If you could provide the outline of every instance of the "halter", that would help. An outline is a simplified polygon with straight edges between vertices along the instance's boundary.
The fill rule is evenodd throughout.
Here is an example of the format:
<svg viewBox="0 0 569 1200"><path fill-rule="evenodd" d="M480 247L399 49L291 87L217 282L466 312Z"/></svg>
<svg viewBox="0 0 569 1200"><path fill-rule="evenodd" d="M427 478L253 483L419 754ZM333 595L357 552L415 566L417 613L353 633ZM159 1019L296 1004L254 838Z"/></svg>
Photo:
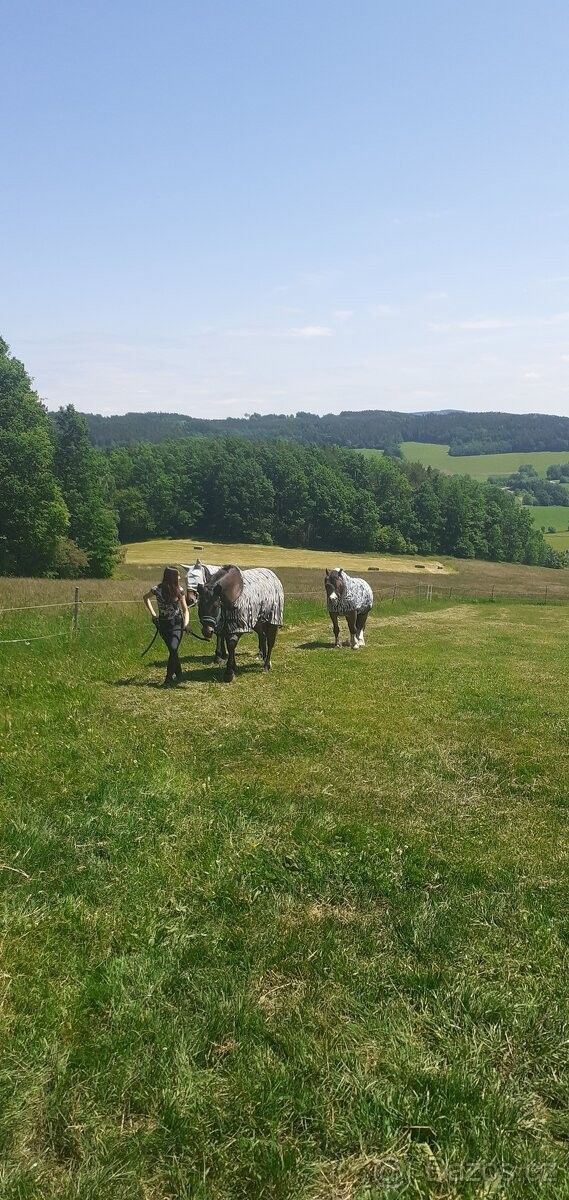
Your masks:
<svg viewBox="0 0 569 1200"><path fill-rule="evenodd" d="M218 623L216 619L212 617L207 616L200 620L201 626L210 625L215 633L216 632ZM187 632L188 632L197 640L207 641L207 639L198 634L194 633L188 620ZM190 614L193 608L199 603L195 600L188 606Z"/></svg>

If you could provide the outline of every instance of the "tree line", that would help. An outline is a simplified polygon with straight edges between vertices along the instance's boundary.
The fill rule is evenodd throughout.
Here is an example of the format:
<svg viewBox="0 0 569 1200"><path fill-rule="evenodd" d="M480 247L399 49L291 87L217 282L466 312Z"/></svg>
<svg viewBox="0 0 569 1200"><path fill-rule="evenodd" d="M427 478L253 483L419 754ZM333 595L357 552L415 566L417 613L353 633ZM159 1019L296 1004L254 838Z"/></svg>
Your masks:
<svg viewBox="0 0 569 1200"><path fill-rule="evenodd" d="M519 467L518 471L506 476L489 476L489 482L506 487L521 498L525 504L544 506L569 506L569 490L561 480L565 479L569 482L569 463L567 473L563 474L565 468L562 464L548 468L548 478L544 480L538 474L537 470L533 466L524 464ZM559 472L559 475L550 475L551 470Z"/></svg>
<svg viewBox="0 0 569 1200"><path fill-rule="evenodd" d="M70 406L50 417L34 391L23 364L10 355L7 344L0 338L0 475L2 482L0 493L0 574L71 577L86 576L107 577L112 573L118 554L117 514L111 494L112 481L104 456L91 445L85 420Z"/></svg>
<svg viewBox="0 0 569 1200"><path fill-rule="evenodd" d="M445 476L420 464L403 462L388 455L370 457L339 447L302 446L285 441L253 442L238 438L190 438L158 444L140 444L107 452L122 542L158 537L183 537L191 533L205 540L227 540L346 551L436 554L557 566L564 565L564 557L550 548L532 522L531 513L503 488L475 481L467 476Z"/></svg>
<svg viewBox="0 0 569 1200"><path fill-rule="evenodd" d="M242 437L194 437L101 450L91 446L85 419L69 405L50 417L34 391L24 367L0 340L0 470L4 484L0 497L0 574L106 577L113 572L121 542L157 537L202 537L208 540L239 541L344 551L439 554L556 566L564 565L564 557L550 548L533 525L530 512L508 491L461 476L444 476L417 463L405 463L389 454L367 457L340 446L303 445L287 439L253 441Z"/></svg>
<svg viewBox="0 0 569 1200"><path fill-rule="evenodd" d="M255 441L279 438L304 444L344 446L348 448L377 448L395 452L402 442L411 441L449 445L451 455L548 450L569 450L569 417L529 414L507 414L491 412L468 413L456 411L410 414L376 410L319 415L300 411L294 415L254 414L247 417L211 420L168 413L133 413L112 416L88 415L87 420L93 445L104 447L133 444L140 441L157 442L191 436L239 436Z"/></svg>

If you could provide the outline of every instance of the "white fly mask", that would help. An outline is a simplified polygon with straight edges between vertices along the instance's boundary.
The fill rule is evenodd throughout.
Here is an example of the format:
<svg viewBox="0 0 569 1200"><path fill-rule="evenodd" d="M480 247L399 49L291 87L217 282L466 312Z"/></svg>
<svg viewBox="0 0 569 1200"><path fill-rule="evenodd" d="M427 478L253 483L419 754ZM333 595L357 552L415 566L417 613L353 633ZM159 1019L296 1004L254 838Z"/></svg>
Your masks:
<svg viewBox="0 0 569 1200"><path fill-rule="evenodd" d="M197 592L199 586L205 585L205 568L210 574L214 574L220 568L215 566L196 563L192 566L181 564L186 573L186 590Z"/></svg>

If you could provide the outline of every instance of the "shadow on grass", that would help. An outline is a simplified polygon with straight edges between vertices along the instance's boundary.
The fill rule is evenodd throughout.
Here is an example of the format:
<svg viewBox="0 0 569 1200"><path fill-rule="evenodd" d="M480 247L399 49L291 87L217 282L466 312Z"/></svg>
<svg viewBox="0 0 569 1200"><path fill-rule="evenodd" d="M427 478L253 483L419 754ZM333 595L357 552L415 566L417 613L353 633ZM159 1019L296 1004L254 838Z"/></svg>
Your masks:
<svg viewBox="0 0 569 1200"><path fill-rule="evenodd" d="M320 641L309 641L298 645L295 649L306 650L329 649L331 650L336 649L335 645L331 642L327 641Z"/></svg>
<svg viewBox="0 0 569 1200"><path fill-rule="evenodd" d="M216 683L225 683L225 663L214 665L210 658L198 658L190 661L211 663L209 666L195 669L184 670L182 679L179 684L174 685L174 689L188 684L205 682ZM131 687L170 690L163 687L163 681L149 680L136 676L106 681L113 687ZM263 674L263 663L258 661L237 664L236 679L245 674L254 673ZM147 666L164 667L164 662L158 662Z"/></svg>

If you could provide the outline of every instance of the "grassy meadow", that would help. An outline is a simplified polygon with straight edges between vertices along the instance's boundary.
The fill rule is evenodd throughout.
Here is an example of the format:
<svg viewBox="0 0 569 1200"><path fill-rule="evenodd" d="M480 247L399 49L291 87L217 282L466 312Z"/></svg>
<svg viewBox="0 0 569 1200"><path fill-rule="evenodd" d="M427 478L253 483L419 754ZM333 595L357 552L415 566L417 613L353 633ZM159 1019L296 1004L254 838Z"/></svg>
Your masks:
<svg viewBox="0 0 569 1200"><path fill-rule="evenodd" d="M551 527L557 532L567 532L569 528L569 508L561 505L541 506L530 506L530 511L535 524L539 529L545 526L546 530Z"/></svg>
<svg viewBox="0 0 569 1200"><path fill-rule="evenodd" d="M569 534L568 530L563 532L558 532L545 535L548 541L554 549L561 551L569 550Z"/></svg>
<svg viewBox="0 0 569 1200"><path fill-rule="evenodd" d="M417 461L437 469L447 474L466 474L478 480L485 480L491 475L501 474L506 475L513 473L522 465L532 465L543 478L548 466L562 462L569 462L569 451L556 451L514 452L464 456L450 456L448 446L427 443L403 442L402 447L403 457L409 461ZM371 450L367 450L362 452L372 456L382 452Z"/></svg>
<svg viewBox="0 0 569 1200"><path fill-rule="evenodd" d="M152 630L139 606L111 604L82 609L78 636L2 647L2 941L1 1194L8 1200L294 1200L390 1200L396 1197L568 1197L567 842L569 607L408 601L380 604L370 620L365 651L332 650L322 602L291 600L270 676L254 661L254 638L243 639L236 683L225 686L200 642L184 644L185 681L176 691L160 691L165 657L158 648L139 658ZM2 614L2 639L68 630L69 613Z"/></svg>

